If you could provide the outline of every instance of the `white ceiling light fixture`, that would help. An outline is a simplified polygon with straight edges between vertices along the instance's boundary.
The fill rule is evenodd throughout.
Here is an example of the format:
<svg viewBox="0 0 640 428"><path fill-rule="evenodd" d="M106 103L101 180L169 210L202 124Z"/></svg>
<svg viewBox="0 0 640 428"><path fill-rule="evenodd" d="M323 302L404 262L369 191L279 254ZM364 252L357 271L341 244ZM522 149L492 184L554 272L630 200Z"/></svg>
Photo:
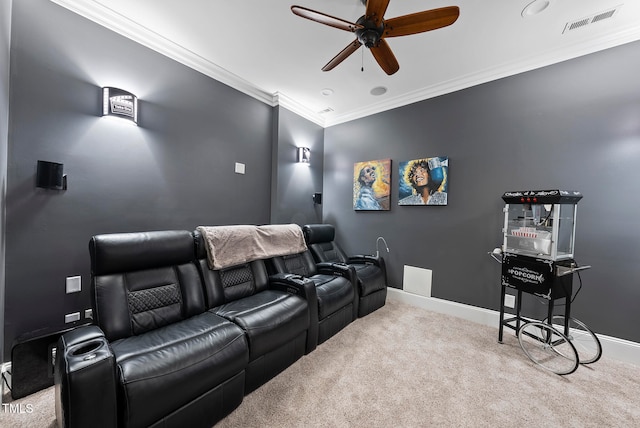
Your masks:
<svg viewBox="0 0 640 428"><path fill-rule="evenodd" d="M386 93L387 92L387 88L383 86L378 86L371 89L370 94L374 96L380 96Z"/></svg>
<svg viewBox="0 0 640 428"><path fill-rule="evenodd" d="M521 17L525 18L536 15L546 10L551 4L551 0L535 0L529 4L522 10Z"/></svg>
<svg viewBox="0 0 640 428"><path fill-rule="evenodd" d="M334 90L330 88L325 88L320 92L325 96L331 96L334 92Z"/></svg>

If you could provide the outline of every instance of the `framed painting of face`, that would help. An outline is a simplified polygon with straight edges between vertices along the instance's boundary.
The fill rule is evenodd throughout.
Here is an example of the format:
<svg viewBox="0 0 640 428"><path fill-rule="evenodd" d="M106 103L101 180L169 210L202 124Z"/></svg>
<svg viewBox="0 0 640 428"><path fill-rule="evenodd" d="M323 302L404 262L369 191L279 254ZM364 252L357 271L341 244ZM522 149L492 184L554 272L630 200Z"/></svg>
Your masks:
<svg viewBox="0 0 640 428"><path fill-rule="evenodd" d="M448 157L424 157L426 158L415 159L399 163L399 194L398 205L447 205L448 201L448 167L449 162Z"/></svg>
<svg viewBox="0 0 640 428"><path fill-rule="evenodd" d="M360 162L354 163L353 184L353 206L354 210L363 211L390 210L390 183L391 159L384 159Z"/></svg>

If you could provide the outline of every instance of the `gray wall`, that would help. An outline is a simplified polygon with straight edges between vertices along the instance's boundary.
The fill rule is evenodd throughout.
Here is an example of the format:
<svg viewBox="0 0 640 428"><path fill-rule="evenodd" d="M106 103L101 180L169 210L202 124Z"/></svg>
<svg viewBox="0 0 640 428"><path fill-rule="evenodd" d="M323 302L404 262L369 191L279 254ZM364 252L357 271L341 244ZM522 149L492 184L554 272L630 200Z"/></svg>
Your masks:
<svg viewBox="0 0 640 428"><path fill-rule="evenodd" d="M585 196L578 206L576 256L577 263L594 266L582 274L583 287L574 303L573 314L600 333L640 342L640 313L636 310L640 295L640 229L635 215L640 209L636 186L640 181L640 85L640 43L636 42L605 51L325 129L324 220L336 224L339 240L350 253L375 252L375 237L383 235L392 251L387 257L391 286L402 287L403 265L409 265L433 270L432 296L484 308L498 309L500 269L486 254L501 243L502 193L509 190L556 189L580 190ZM450 156L449 206L414 207L397 206L398 162L425 156ZM352 171L354 162L389 158L393 160L392 207L389 212L355 212L352 208ZM546 305L533 300L525 309L531 316L544 313Z"/></svg>
<svg viewBox="0 0 640 428"><path fill-rule="evenodd" d="M11 14L12 0L0 0L0 366L3 362L4 350L4 306L5 284L5 232L7 167L8 145L9 89L10 52L11 26Z"/></svg>
<svg viewBox="0 0 640 428"><path fill-rule="evenodd" d="M322 205L315 205L312 200L312 194L316 192L322 192L323 170L324 132L323 128L281 107L277 107L274 117L274 159L272 175L272 192L271 219L272 223L293 223L301 225L312 223L320 223L322 219ZM296 147L308 147L311 151L311 162L307 164L296 163Z"/></svg>
<svg viewBox="0 0 640 428"><path fill-rule="evenodd" d="M21 0L13 5L11 64L11 111L7 200L5 355L9 354L13 340L24 333L64 327L64 314L90 308L88 242L92 234L177 228L191 230L199 225L270 223L270 202L273 108L82 18L46 0ZM99 117L101 86L115 86L131 91L140 97L140 127L125 122ZM68 191L35 189L36 160L61 162L68 177ZM65 295L65 277L82 275L83 292ZM235 161L246 164L246 175L234 174Z"/></svg>
<svg viewBox="0 0 640 428"><path fill-rule="evenodd" d="M6 239L6 268L5 357L15 337L27 332L61 327L64 314L90 307L88 238L95 233L194 227L200 224L279 223L305 223L323 220L337 224L339 241L352 253L374 253L376 236L385 236L392 251L387 257L392 286L401 287L403 264L434 269L433 296L497 310L499 297L499 268L485 253L500 243L502 192L533 187L578 189L586 196L579 206L577 246L577 261L595 266L583 274L585 285L574 306L575 314L603 334L639 341L635 307L640 291L637 286L640 233L633 215L639 207L632 186L638 182L640 96L635 76L640 72L640 44L636 43L437 98L324 130L284 109L270 107L77 16L46 0L24 0L13 3L10 123L5 228L0 230ZM446 207L397 207L397 161L424 156L445 155L451 157L450 204ZM367 213L352 211L352 170L354 161L393 158L392 208L389 212ZM99 88L104 85L123 87L141 97L140 127L99 118ZM64 162L70 185L66 192L35 189L35 166L38 159ZM310 168L293 164L294 146L307 145L313 150ZM81 274L84 288L80 294L64 295L64 278ZM323 191L323 206L313 206L310 193ZM246 175L233 174L234 162L246 163Z"/></svg>

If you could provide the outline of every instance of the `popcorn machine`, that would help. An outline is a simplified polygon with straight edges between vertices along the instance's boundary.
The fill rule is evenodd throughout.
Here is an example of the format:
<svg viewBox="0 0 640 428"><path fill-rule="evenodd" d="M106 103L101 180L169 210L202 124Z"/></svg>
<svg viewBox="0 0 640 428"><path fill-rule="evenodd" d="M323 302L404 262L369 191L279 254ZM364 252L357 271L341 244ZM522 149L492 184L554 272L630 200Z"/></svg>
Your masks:
<svg viewBox="0 0 640 428"><path fill-rule="evenodd" d="M573 294L573 273L591 267L577 265L574 256L577 204L582 198L582 193L575 191L551 190L535 191L516 191L504 193L502 197L505 203L502 247L494 250L490 255L502 264L499 342L503 340L503 328L507 327L516 331L521 346L528 356L538 364L559 374L569 374L579 365L595 361L601 356L601 347L597 338L583 323L570 317ZM522 292L548 299L548 316L542 321L530 320L521 316ZM516 315L505 320L505 296L507 287L517 290ZM584 349L575 349L574 333L587 335L589 345ZM554 300L565 298L564 315L553 316ZM558 366L554 365L553 359L562 361ZM569 351L559 350L564 345Z"/></svg>
<svg viewBox="0 0 640 428"><path fill-rule="evenodd" d="M500 318L499 342L503 339L503 325L518 330L521 322L520 312L522 291L549 299L549 317L552 316L554 300L567 297L566 317L569 317L572 288L572 270L577 267L573 259L575 236L575 222L578 202L583 196L577 191L544 190L542 191L517 191L504 193L501 199L505 200L502 254L502 300ZM505 287L515 288L518 292L516 318L504 320L504 303ZM516 321L515 327L510 323Z"/></svg>

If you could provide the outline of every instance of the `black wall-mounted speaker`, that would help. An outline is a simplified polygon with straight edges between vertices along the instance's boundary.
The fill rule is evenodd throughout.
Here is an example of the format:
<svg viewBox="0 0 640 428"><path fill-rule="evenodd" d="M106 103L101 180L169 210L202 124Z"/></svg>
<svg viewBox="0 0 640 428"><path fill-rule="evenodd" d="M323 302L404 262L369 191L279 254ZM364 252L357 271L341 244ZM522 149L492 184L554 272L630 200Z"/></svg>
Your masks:
<svg viewBox="0 0 640 428"><path fill-rule="evenodd" d="M37 165L36 186L41 188L61 190L65 189L63 170L64 164L52 162L37 160Z"/></svg>
<svg viewBox="0 0 640 428"><path fill-rule="evenodd" d="M312 196L313 202L316 204L322 204L322 193L314 193Z"/></svg>

